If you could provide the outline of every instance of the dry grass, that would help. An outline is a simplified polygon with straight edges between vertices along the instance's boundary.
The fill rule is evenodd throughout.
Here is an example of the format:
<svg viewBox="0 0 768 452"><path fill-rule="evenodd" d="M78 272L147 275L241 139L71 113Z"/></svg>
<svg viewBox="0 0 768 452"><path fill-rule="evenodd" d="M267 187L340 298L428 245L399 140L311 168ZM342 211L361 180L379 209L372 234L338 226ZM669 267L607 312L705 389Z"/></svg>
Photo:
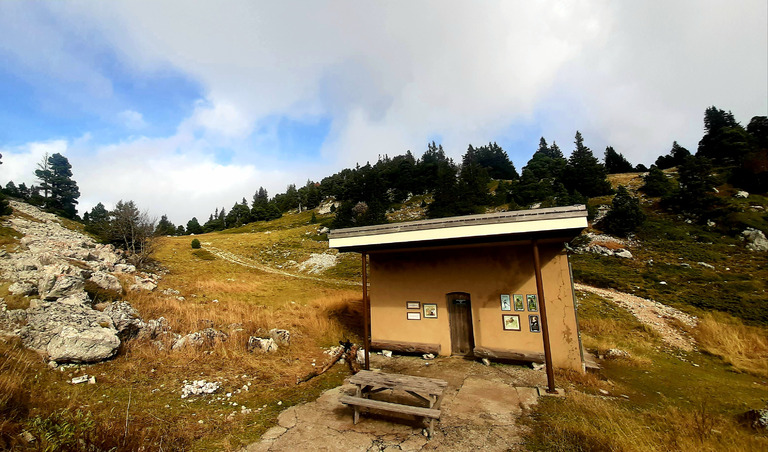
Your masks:
<svg viewBox="0 0 768 452"><path fill-rule="evenodd" d="M630 404L620 398L600 397L572 391L564 400L545 400L537 416L535 425L527 445L534 450L563 451L717 451L747 451L764 450L768 445L768 440L763 436L745 434L744 429L734 420L714 413L703 403L691 410L669 407L654 411L638 411Z"/></svg>
<svg viewBox="0 0 768 452"><path fill-rule="evenodd" d="M706 313L701 316L698 326L692 333L702 349L713 355L718 356L738 370L764 377L768 377L768 329L761 327L749 326L745 325L738 319L723 313Z"/></svg>
<svg viewBox="0 0 768 452"><path fill-rule="evenodd" d="M20 348L17 344L0 344L0 424L3 443L0 448L70 450L90 444L104 450L235 450L253 441L274 424L277 415L287 407L316 398L322 390L339 385L349 371L340 365L300 386L295 382L329 359L323 351L345 339L358 341L360 320L360 290L338 282L345 275L325 274L326 281L295 278L244 267L191 250L189 237L161 239L154 257L167 271L155 292L130 292L121 296L132 304L145 320L165 316L175 333L183 335L211 326L227 334L226 340L204 346L170 350L171 337L158 342L133 340L124 345L113 360L93 365L51 371L37 354ZM291 260L300 262L312 253L327 251L327 243L314 239L318 225L308 225L309 215L305 213L249 227L255 230L236 234L207 234L198 236L201 242L271 266L284 266ZM291 344L269 354L248 352L247 343L249 336L267 336L271 328L285 328L291 332ZM180 399L183 380L221 381L222 390L212 395ZM97 378L97 385L71 385L70 378L87 373ZM34 445L23 444L18 434L26 429L39 439ZM162 289L178 289L179 295L162 295ZM5 298L15 307L23 307L20 300Z"/></svg>

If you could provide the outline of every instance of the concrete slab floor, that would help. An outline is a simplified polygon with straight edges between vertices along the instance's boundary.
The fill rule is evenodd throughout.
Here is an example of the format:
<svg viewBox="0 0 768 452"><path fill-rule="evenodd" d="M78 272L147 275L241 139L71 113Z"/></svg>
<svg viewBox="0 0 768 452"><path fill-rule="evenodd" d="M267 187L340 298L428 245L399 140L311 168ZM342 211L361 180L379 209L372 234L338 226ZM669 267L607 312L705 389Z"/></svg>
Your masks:
<svg viewBox="0 0 768 452"><path fill-rule="evenodd" d="M543 371L535 371L524 366L494 364L489 367L473 361L455 358L440 358L428 361L415 357L401 357L385 358L379 355L371 355L371 369L442 379L449 382L442 405L441 420L436 424L433 439L427 439L424 434L424 421L417 418L365 411L356 426L352 419L353 409L341 404L338 400L343 393L354 393L354 386L348 384L326 391L316 401L288 408L278 416L278 425L264 433L260 441L243 448L243 452L272 452L306 450L329 451L428 451L433 450L474 451L478 450L495 451L522 450L522 434L525 427L517 424L516 419L538 402L537 386L546 386L546 376Z"/></svg>

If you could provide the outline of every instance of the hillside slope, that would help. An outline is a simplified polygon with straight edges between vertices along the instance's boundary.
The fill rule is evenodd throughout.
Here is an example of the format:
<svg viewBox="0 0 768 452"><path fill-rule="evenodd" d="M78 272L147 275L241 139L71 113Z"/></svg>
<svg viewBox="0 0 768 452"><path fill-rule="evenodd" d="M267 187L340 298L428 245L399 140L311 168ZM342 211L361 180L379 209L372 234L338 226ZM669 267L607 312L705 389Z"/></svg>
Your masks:
<svg viewBox="0 0 768 452"><path fill-rule="evenodd" d="M0 431L4 446L30 450L57 444L64 450L73 438L102 448L211 450L234 449L254 441L276 422L277 415L288 406L316 398L324 389L338 385L349 372L341 365L301 386L295 382L328 360L327 351L340 340L360 338L360 264L358 255L340 255L328 249L324 228L331 216L316 215L319 222L313 225L309 211L221 232L198 235L202 249L190 248L191 237L163 237L153 258L165 270L156 290L120 294L146 319L165 318L170 329L167 339L127 341L112 360L92 365L65 365L53 370L14 339L0 340L0 395L0 411L5 416ZM578 292L580 325L585 349L605 358L598 374L557 373L558 384L569 389L566 399L545 399L527 419L532 428L525 444L534 450L757 450L768 445L767 439L737 421L747 410L761 408L768 385L766 329L760 326L745 326L739 319L764 326L765 255L751 252L736 238L681 221L655 209L655 199L644 200L650 222L632 240L621 242L592 230L595 244L630 250L632 259L588 253L571 256L577 282L615 289L674 306L700 318L696 326L666 319L664 323L692 344L690 351L670 344L651 326L642 322L608 295L596 295L594 290ZM266 354L249 348L249 337L268 337L274 327L290 331L290 343ZM194 380L219 384L213 394L182 397L184 387ZM173 349L178 337L210 330L219 332L197 345ZM418 217L423 210L420 199L406 202L402 210L390 212L391 220ZM17 250L23 234L6 225L0 245L10 254ZM86 374L95 377L95 385L74 385L70 380ZM749 196L744 205L766 205L763 198ZM624 351L617 359L607 359L612 349ZM716 391L717 399L702 398Z"/></svg>

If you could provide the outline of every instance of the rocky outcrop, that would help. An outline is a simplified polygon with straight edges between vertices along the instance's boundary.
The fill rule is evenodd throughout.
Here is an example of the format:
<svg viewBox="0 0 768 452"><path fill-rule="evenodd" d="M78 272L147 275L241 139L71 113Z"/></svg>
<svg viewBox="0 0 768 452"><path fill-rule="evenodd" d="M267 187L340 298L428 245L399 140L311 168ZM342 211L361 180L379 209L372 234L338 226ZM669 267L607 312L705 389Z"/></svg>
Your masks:
<svg viewBox="0 0 768 452"><path fill-rule="evenodd" d="M109 316L84 305L68 304L56 302L41 302L25 311L18 310L4 312L11 333L20 337L25 347L48 354L51 361L87 363L100 361L114 356L120 344L117 332Z"/></svg>
<svg viewBox="0 0 768 452"><path fill-rule="evenodd" d="M762 230L748 228L742 232L742 236L746 242L746 248L752 251L763 252L768 251L768 240Z"/></svg>
<svg viewBox="0 0 768 452"><path fill-rule="evenodd" d="M138 313L127 301L118 301L112 303L104 309L103 313L109 316L120 338L124 340L137 336L145 325Z"/></svg>
<svg viewBox="0 0 768 452"><path fill-rule="evenodd" d="M122 288L121 284L119 280L115 275L105 272L99 271L92 274L89 280L97 286L104 290L118 293L122 293Z"/></svg>
<svg viewBox="0 0 768 452"><path fill-rule="evenodd" d="M247 346L248 351L269 352L273 352L278 350L278 346L272 338L268 338L268 339L251 336L248 341Z"/></svg>
<svg viewBox="0 0 768 452"><path fill-rule="evenodd" d="M23 235L17 248L4 250L0 262L0 273L4 279L11 281L9 292L15 295L40 297L30 301L30 307L25 310L0 309L0 334L19 336L26 347L48 354L51 361L62 362L89 363L103 360L116 355L121 341L139 335L142 330L149 327L146 336L158 336L158 330L167 331L167 322L156 321L150 326L144 324L136 311L126 301L112 303L102 313L91 306L93 302L86 291L96 288L120 294L124 291L116 273L134 273L137 269L127 261L124 253L110 245L99 244L89 237L64 227L57 217L27 204L11 201L12 207L23 215L13 215L2 224L15 229ZM141 289L152 290L157 284L158 275L142 274L135 279Z"/></svg>
<svg viewBox="0 0 768 452"><path fill-rule="evenodd" d="M277 345L282 346L288 346L290 343L290 338L291 336L289 331L284 329L279 329L275 328L270 330L269 333L271 338Z"/></svg>
<svg viewBox="0 0 768 452"><path fill-rule="evenodd" d="M228 335L221 331L211 328L204 328L206 329L191 333L176 340L172 346L172 350L178 350L188 346L200 347L203 346L212 347L216 344L227 340Z"/></svg>

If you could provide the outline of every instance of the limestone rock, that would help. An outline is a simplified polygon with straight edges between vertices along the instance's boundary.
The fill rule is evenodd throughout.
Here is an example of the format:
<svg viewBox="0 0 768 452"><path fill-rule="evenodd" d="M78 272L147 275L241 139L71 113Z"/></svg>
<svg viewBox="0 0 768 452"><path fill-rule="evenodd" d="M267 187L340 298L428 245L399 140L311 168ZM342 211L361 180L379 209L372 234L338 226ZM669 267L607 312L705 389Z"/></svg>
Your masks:
<svg viewBox="0 0 768 452"><path fill-rule="evenodd" d="M289 331L284 329L276 329L276 328L269 331L270 336L278 346L288 346L290 342L290 336L291 336Z"/></svg>
<svg viewBox="0 0 768 452"><path fill-rule="evenodd" d="M130 264L118 264L114 265L115 272L124 273L134 273L136 270L135 266Z"/></svg>
<svg viewBox="0 0 768 452"><path fill-rule="evenodd" d="M29 281L18 281L9 286L8 290L11 294L18 295L28 296L37 294L38 290L38 286L34 283Z"/></svg>
<svg viewBox="0 0 768 452"><path fill-rule="evenodd" d="M71 362L84 363L97 362L114 356L117 352L120 342L114 328L104 327L93 327L82 330L69 326L64 326L58 334L53 337L47 347L49 358L57 362Z"/></svg>
<svg viewBox="0 0 768 452"><path fill-rule="evenodd" d="M763 408L765 409L750 410L744 414L744 418L751 427L755 429L763 432L768 431L768 408Z"/></svg>
<svg viewBox="0 0 768 452"><path fill-rule="evenodd" d="M75 292L63 297L56 300L57 303L61 303L73 305L84 305L82 304L90 305L92 302L87 293L83 291L78 291L80 292Z"/></svg>
<svg viewBox="0 0 768 452"><path fill-rule="evenodd" d="M148 277L134 276L135 284L131 285L130 290L133 291L141 291L139 290L153 291L157 286L157 282L153 279Z"/></svg>
<svg viewBox="0 0 768 452"><path fill-rule="evenodd" d="M633 256L630 251L629 251L625 249L621 249L614 251L613 255L617 257L629 259L633 259Z"/></svg>
<svg viewBox="0 0 768 452"><path fill-rule="evenodd" d="M138 339L145 339L154 340L163 335L171 329L168 321L164 317L160 317L157 319L151 319L145 322L138 335Z"/></svg>
<svg viewBox="0 0 768 452"><path fill-rule="evenodd" d="M107 306L103 312L110 317L121 339L125 340L136 336L145 325L138 313L127 301L116 301Z"/></svg>
<svg viewBox="0 0 768 452"><path fill-rule="evenodd" d="M93 273L89 279L89 280L101 288L110 291L120 293L122 292L122 287L118 278L111 274L100 271Z"/></svg>
<svg viewBox="0 0 768 452"><path fill-rule="evenodd" d="M206 329L191 333L178 339L172 346L172 350L178 350L187 346L193 346L197 347L204 346L212 346L219 342L227 341L227 334L221 331L210 328L204 328Z"/></svg>
<svg viewBox="0 0 768 452"><path fill-rule="evenodd" d="M57 357L51 356L51 360L60 361L70 354L62 353L62 347L66 348L70 344L77 341L75 336L82 332L95 330L99 332L88 335L91 341L102 340L105 344L104 348L111 349L112 354L116 352L119 341L110 317L85 305L73 305L54 302L41 304L26 311L26 324L21 328L19 333L23 344L27 347L40 352L47 352L50 343L66 329L69 335L64 340L58 339L54 348ZM91 362L100 360L94 356L101 355L113 356L109 353L97 353L97 347L93 344L89 345L84 343L80 348L89 348L94 349L92 353L83 352L79 355L82 362Z"/></svg>
<svg viewBox="0 0 768 452"><path fill-rule="evenodd" d="M251 336L248 341L247 347L249 351L273 352L278 350L278 346L272 338L268 338L268 339Z"/></svg>
<svg viewBox="0 0 768 452"><path fill-rule="evenodd" d="M39 293L44 300L54 300L83 291L85 284L83 277L73 275L65 274L54 275L48 274L46 279L42 281L38 289Z"/></svg>
<svg viewBox="0 0 768 452"><path fill-rule="evenodd" d="M627 352L623 350L613 348L615 349L609 349L606 353L605 357L607 358L605 359L612 359L629 358L630 354Z"/></svg>
<svg viewBox="0 0 768 452"><path fill-rule="evenodd" d="M742 232L742 235L745 239L747 243L746 246L748 250L761 252L768 251L768 240L762 230L748 228Z"/></svg>

